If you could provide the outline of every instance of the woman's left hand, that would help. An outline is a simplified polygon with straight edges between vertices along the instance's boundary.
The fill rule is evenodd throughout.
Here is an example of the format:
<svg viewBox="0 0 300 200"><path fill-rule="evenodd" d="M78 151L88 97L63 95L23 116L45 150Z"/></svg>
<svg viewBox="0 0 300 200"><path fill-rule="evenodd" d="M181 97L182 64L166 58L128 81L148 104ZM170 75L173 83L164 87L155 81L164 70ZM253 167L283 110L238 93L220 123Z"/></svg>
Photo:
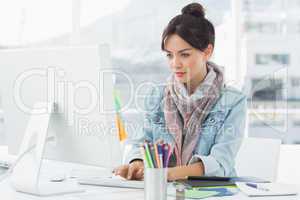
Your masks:
<svg viewBox="0 0 300 200"><path fill-rule="evenodd" d="M202 176L204 173L204 167L202 162L198 162L187 166L179 166L171 168L168 168L168 179L169 181L173 181L181 179L186 179L188 175L189 176Z"/></svg>
<svg viewBox="0 0 300 200"><path fill-rule="evenodd" d="M179 177L179 175L180 169L178 167L174 167L172 168L168 168L168 181L173 181L178 180L183 178L185 177Z"/></svg>

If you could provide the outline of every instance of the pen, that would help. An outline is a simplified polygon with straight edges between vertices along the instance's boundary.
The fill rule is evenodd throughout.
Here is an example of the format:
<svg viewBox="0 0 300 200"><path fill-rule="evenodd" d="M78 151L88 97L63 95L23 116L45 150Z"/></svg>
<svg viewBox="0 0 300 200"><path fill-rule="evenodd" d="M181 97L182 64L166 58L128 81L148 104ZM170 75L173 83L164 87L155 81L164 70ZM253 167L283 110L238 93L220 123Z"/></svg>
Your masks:
<svg viewBox="0 0 300 200"><path fill-rule="evenodd" d="M247 186L260 190L265 191L269 191L269 189L267 188L262 187L257 184L253 183L246 183Z"/></svg>
<svg viewBox="0 0 300 200"><path fill-rule="evenodd" d="M155 150L154 147L155 144L151 143L149 144L150 152L151 156L154 168L157 168L158 167L157 163Z"/></svg>
<svg viewBox="0 0 300 200"><path fill-rule="evenodd" d="M170 158L172 153L172 148L170 144L168 144L168 152L166 164L166 167L168 167Z"/></svg>
<svg viewBox="0 0 300 200"><path fill-rule="evenodd" d="M157 168L160 168L160 161L159 156L158 149L157 145L158 147L158 144L154 143L155 158L156 160Z"/></svg>
<svg viewBox="0 0 300 200"><path fill-rule="evenodd" d="M163 161L164 165L163 166L164 168L167 167L167 161L168 155L169 147L167 143L166 143L164 144L163 145Z"/></svg>
<svg viewBox="0 0 300 200"><path fill-rule="evenodd" d="M145 142L144 144L145 148L145 152L146 158L149 162L149 166L150 168L154 168L154 166L151 155L148 142Z"/></svg>
<svg viewBox="0 0 300 200"><path fill-rule="evenodd" d="M147 168L151 167L150 166L150 163L148 157L146 155L145 150L143 145L141 145L140 148L140 150L143 156L143 158L145 162L144 162Z"/></svg>
<svg viewBox="0 0 300 200"><path fill-rule="evenodd" d="M163 168L164 167L163 158L163 154L162 145L161 144L157 144L158 151L160 163L160 167Z"/></svg>

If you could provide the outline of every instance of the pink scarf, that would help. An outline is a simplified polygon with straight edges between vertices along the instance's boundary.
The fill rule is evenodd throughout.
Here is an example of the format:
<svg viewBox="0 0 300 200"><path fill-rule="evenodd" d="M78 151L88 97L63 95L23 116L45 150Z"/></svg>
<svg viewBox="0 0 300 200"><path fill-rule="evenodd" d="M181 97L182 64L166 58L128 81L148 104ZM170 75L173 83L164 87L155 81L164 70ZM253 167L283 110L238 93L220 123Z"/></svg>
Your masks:
<svg viewBox="0 0 300 200"><path fill-rule="evenodd" d="M223 72L218 66L211 62L207 62L207 67L208 73L203 81L191 96L188 95L185 86L177 81L174 76L172 76L165 91L164 113L166 122L166 126L169 132L174 135L175 141L175 146L174 150L177 162L177 166L183 165L187 165L192 156L192 153L196 146L201 132L202 123L219 97L221 88L223 87Z"/></svg>

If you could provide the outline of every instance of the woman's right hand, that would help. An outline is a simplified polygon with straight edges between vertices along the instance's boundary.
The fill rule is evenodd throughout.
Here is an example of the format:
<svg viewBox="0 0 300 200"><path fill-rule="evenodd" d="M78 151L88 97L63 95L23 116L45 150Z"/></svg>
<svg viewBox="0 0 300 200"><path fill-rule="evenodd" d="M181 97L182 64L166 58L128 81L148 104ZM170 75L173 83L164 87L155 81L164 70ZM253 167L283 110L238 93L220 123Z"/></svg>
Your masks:
<svg viewBox="0 0 300 200"><path fill-rule="evenodd" d="M115 175L119 175L129 180L142 180L144 177L144 166L143 161L139 160L136 160L131 163L126 165L122 165L113 170Z"/></svg>

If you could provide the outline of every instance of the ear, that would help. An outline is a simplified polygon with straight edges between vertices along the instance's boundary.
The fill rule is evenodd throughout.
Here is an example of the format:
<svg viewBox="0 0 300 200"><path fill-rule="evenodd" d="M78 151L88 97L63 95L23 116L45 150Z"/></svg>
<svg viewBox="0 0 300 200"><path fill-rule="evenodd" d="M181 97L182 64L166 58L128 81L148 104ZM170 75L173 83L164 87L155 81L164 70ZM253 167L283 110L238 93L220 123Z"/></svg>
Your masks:
<svg viewBox="0 0 300 200"><path fill-rule="evenodd" d="M213 50L214 49L212 44L208 44L207 48L203 51L206 59L209 60L210 57L212 56Z"/></svg>

